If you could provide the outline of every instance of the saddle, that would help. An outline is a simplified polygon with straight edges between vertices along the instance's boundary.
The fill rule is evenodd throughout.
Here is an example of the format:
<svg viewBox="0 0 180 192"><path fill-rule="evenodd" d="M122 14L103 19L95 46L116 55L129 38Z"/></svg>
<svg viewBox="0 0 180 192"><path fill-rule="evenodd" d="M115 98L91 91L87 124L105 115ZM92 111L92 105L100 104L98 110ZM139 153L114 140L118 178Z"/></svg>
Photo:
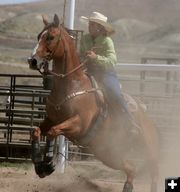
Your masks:
<svg viewBox="0 0 180 192"><path fill-rule="evenodd" d="M137 98L135 99L131 96L128 94L124 92L122 92L123 97L127 104L128 108L128 110L132 113L136 112L137 110L138 112L138 107L142 107L141 108L145 113L147 109L147 107L141 100ZM98 83L97 82L93 76L89 76L90 79L92 84L93 88L97 89L96 94L95 92L96 96L96 101L98 106L101 107L105 105L106 105L106 103L104 93L102 89L100 87L102 86Z"/></svg>
<svg viewBox="0 0 180 192"><path fill-rule="evenodd" d="M103 91L100 87L99 85L93 76L88 75L91 81L93 88L97 89L95 93L96 99L97 104L100 109L98 114L96 115L92 121L87 133L82 137L78 139L78 142L80 145L87 146L93 138L94 138L102 124L107 116L108 112L108 108L106 103L105 98ZM137 111L139 106L145 111L146 109L146 107L142 102L138 101L138 104L136 100L129 95L125 93L123 93L123 96L128 106L128 110L132 113L136 112Z"/></svg>

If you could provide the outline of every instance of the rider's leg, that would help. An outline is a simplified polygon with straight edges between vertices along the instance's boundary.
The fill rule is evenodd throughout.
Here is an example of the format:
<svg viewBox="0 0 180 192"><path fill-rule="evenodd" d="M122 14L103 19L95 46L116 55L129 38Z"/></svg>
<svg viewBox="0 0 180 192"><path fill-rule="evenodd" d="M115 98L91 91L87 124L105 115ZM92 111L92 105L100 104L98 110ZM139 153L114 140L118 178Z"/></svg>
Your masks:
<svg viewBox="0 0 180 192"><path fill-rule="evenodd" d="M105 89L106 95L111 102L115 103L116 106L118 106L118 110L120 109L125 112L130 113L128 109L127 103L124 98L122 94L121 87L120 89L120 84L116 76L116 74L112 73L108 73L104 75L103 81L103 85Z"/></svg>
<svg viewBox="0 0 180 192"><path fill-rule="evenodd" d="M120 109L126 113L128 118L135 127L139 128L139 127L136 123L130 111L129 111L127 103L123 96L120 86L119 80L118 79L115 73L108 73L104 75L103 82L105 88L106 94L109 100L114 103L114 108L115 106L117 110L121 110Z"/></svg>

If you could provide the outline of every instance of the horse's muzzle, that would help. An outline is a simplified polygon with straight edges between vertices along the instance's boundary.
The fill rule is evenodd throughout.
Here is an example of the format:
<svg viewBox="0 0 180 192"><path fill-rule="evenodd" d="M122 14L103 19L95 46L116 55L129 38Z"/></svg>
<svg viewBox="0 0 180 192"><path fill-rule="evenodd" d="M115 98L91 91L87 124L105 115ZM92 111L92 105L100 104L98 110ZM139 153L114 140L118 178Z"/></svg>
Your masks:
<svg viewBox="0 0 180 192"><path fill-rule="evenodd" d="M38 70L39 68L37 59L32 57L30 57L27 59L28 65L29 63L29 68L34 70Z"/></svg>

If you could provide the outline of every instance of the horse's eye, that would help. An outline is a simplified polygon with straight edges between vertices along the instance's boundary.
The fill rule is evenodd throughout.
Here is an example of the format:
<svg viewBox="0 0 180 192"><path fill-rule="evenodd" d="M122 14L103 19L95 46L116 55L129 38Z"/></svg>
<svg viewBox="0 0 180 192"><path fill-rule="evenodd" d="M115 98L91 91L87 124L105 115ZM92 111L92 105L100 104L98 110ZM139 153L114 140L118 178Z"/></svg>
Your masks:
<svg viewBox="0 0 180 192"><path fill-rule="evenodd" d="M48 35L50 36L47 36L46 40L48 41L52 41L54 38L55 37Z"/></svg>

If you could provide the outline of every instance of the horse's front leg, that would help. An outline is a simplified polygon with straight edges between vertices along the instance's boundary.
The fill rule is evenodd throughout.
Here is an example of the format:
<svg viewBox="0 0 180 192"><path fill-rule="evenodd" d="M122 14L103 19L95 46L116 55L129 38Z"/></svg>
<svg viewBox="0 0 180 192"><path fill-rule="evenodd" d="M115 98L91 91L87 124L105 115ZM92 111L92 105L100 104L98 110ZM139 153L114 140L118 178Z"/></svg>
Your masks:
<svg viewBox="0 0 180 192"><path fill-rule="evenodd" d="M32 160L34 164L39 163L43 161L43 157L41 153L40 146L40 141L41 131L39 127L38 127L34 129L32 133Z"/></svg>
<svg viewBox="0 0 180 192"><path fill-rule="evenodd" d="M46 143L46 148L45 153L42 153L40 145L40 138L42 134L45 135L48 130L49 130L52 125L52 123L49 119L45 119L41 125L33 130L31 137L32 137L32 160L34 164L37 175L39 175L39 177L44 177L48 174L49 174L55 170L53 168L52 170L52 166L49 166L51 169L51 171L49 171L49 167L47 170L47 160L45 163L45 155L48 149L49 152L49 148L52 149L52 143L54 143L54 141L49 141L47 138ZM51 154L52 156L52 153Z"/></svg>
<svg viewBox="0 0 180 192"><path fill-rule="evenodd" d="M44 153L42 155L40 148L40 143L39 139L41 134L42 126L40 131L40 128L36 128L33 133L33 136L32 149L33 147L32 154L33 152L32 159L35 166L35 170L37 175L39 175L40 178L42 178L51 174L55 169L55 165L53 161L54 153L55 139L58 135L63 134L67 136L69 135L69 136L73 137L77 134L79 133L80 127L80 119L78 115L77 115L59 124L48 129L46 126L46 131L43 133L47 136L46 141L46 145Z"/></svg>
<svg viewBox="0 0 180 192"><path fill-rule="evenodd" d="M75 115L75 116L61 123L54 126L51 121L47 119L41 124L40 128L36 128L33 132L32 137L32 159L35 166L35 170L38 175L42 178L46 176L51 174L55 169L55 166L53 162L53 153L55 138L59 135L64 135L69 138L73 138L79 134L81 130L81 123L79 115ZM43 155L40 149L40 139L41 133L47 136L46 141L46 146Z"/></svg>
<svg viewBox="0 0 180 192"><path fill-rule="evenodd" d="M37 128L35 128L32 133L32 161L34 164L35 171L37 175L41 178L45 177L44 170L43 162L44 158L42 157L44 157L42 151L41 153L40 141L41 131L39 127Z"/></svg>
<svg viewBox="0 0 180 192"><path fill-rule="evenodd" d="M38 163L42 161L42 156L40 148L40 139L41 135L46 135L46 134L50 128L51 126L52 128L53 123L47 118L41 123L40 127L35 128L33 131L31 135L32 139L32 159L33 163Z"/></svg>
<svg viewBox="0 0 180 192"><path fill-rule="evenodd" d="M72 139L77 137L81 135L82 133L82 128L81 121L79 115L76 115L72 117L61 123L51 127L47 134L48 138L54 138L58 136L59 135L65 135L67 138Z"/></svg>

